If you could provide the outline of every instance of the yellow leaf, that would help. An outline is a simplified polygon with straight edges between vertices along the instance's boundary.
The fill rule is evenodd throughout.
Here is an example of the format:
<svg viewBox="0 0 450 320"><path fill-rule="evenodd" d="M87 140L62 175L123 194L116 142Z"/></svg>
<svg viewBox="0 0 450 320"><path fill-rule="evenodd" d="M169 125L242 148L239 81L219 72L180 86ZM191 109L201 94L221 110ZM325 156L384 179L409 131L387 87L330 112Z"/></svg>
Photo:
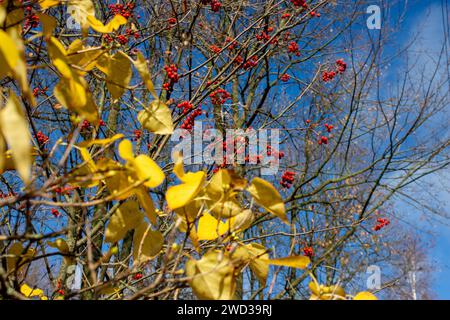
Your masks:
<svg viewBox="0 0 450 320"><path fill-rule="evenodd" d="M22 39L18 33L18 31L13 31L9 34L0 29L0 79L9 75L15 78L18 82L24 94L33 106L35 105L35 100L29 88L27 76L27 69L23 49Z"/></svg>
<svg viewBox="0 0 450 320"><path fill-rule="evenodd" d="M119 29L119 27L127 23L127 19L121 15L119 14L114 16L112 20L105 26L102 22L98 20L93 16L88 16L87 19L91 27L96 31L100 33L111 33Z"/></svg>
<svg viewBox="0 0 450 320"><path fill-rule="evenodd" d="M220 220L218 220L209 214L205 212L200 218L198 224L197 232L198 240L214 240L228 232L229 228L229 224L225 223Z"/></svg>
<svg viewBox="0 0 450 320"><path fill-rule="evenodd" d="M81 74L90 71L95 67L96 67L98 62L105 53L104 49L98 48L85 47L80 39L76 39L71 43L67 49L67 60L68 64L72 65L76 65L78 67L77 72ZM81 70L78 69L83 69L83 73Z"/></svg>
<svg viewBox="0 0 450 320"><path fill-rule="evenodd" d="M183 159L181 153L175 156L174 174L184 183L179 185L173 186L168 189L166 193L166 198L169 208L173 210L183 207L195 199L203 187L206 178L206 174L202 171L194 173L191 172L185 173L183 167Z"/></svg>
<svg viewBox="0 0 450 320"><path fill-rule="evenodd" d="M147 181L143 184L150 188L155 188L162 184L165 178L164 172L161 169L151 158L145 155L139 155L130 162L134 170L139 181Z"/></svg>
<svg viewBox="0 0 450 320"><path fill-rule="evenodd" d="M230 219L231 229L233 232L238 231L244 231L249 228L252 224L255 218L254 214L251 210L247 209L235 216Z"/></svg>
<svg viewBox="0 0 450 320"><path fill-rule="evenodd" d="M213 176L209 184L207 185L206 192L208 198L207 203L210 210L215 217L220 218L229 218L237 215L243 211L236 197L237 195L247 183L247 180L241 178L231 170L222 169L213 175Z"/></svg>
<svg viewBox="0 0 450 320"><path fill-rule="evenodd" d="M94 145L98 145L103 146L110 144L124 137L124 135L122 134L115 134L115 135L109 138L101 139L96 139L92 140L84 141L78 144L81 147L86 148L90 147Z"/></svg>
<svg viewBox="0 0 450 320"><path fill-rule="evenodd" d="M360 292L354 296L353 300L378 300L376 296L369 292Z"/></svg>
<svg viewBox="0 0 450 320"><path fill-rule="evenodd" d="M312 293L311 300L333 300L338 299L342 300L346 295L345 291L342 287L335 285L329 286L319 285L314 281L309 282L309 287Z"/></svg>
<svg viewBox="0 0 450 320"><path fill-rule="evenodd" d="M32 152L32 148L27 121L19 101L15 94L11 89L9 99L5 107L0 112L0 129L6 141L10 148L14 162L15 167L25 184L30 183L31 167L33 159Z"/></svg>
<svg viewBox="0 0 450 320"><path fill-rule="evenodd" d="M200 171L195 173L190 172L186 174L184 179L184 183L179 185L170 187L166 193L166 198L169 208L173 210L184 206L194 199L198 194L203 186L206 176L204 172Z"/></svg>
<svg viewBox="0 0 450 320"><path fill-rule="evenodd" d="M57 100L64 106L75 112L82 117L94 125L98 123L99 119L98 109L88 89L84 79L76 77L68 80L62 78L54 89L54 94Z"/></svg>
<svg viewBox="0 0 450 320"><path fill-rule="evenodd" d="M139 51L137 54L137 60L134 61L134 65L141 77L143 81L147 88L156 100L158 97L154 88L154 85L151 79L150 73L149 71L149 67L142 53Z"/></svg>
<svg viewBox="0 0 450 320"><path fill-rule="evenodd" d="M284 222L288 224L289 223L286 214L285 210L285 206L282 198L278 191L274 188L272 184L260 178L256 177L252 181L251 185L247 189L250 193L254 199L257 204L261 206L268 211L278 217Z"/></svg>
<svg viewBox="0 0 450 320"><path fill-rule="evenodd" d="M240 246L233 252L232 257L233 259L237 258L244 261L245 263L249 263L251 269L258 279L263 285L265 284L269 273L269 265L265 262L269 257L268 253L266 248L260 244L256 243L252 243L244 246Z"/></svg>
<svg viewBox="0 0 450 320"><path fill-rule="evenodd" d="M56 6L60 4L61 0L39 0L39 5L40 5L42 9L47 9L51 7Z"/></svg>
<svg viewBox="0 0 450 320"><path fill-rule="evenodd" d="M157 214L152 200L145 188L141 187L140 188L136 188L135 192L141 206L144 210L146 213L146 215L152 224L156 225L157 223Z"/></svg>
<svg viewBox="0 0 450 320"><path fill-rule="evenodd" d="M37 289L33 289L26 284L22 284L20 288L20 292L26 297L28 298L37 297L35 296L40 297L41 300L48 300L48 299L44 294L43 290L36 288Z"/></svg>
<svg viewBox="0 0 450 320"><path fill-rule="evenodd" d="M66 255L68 255L70 252L69 246L65 240L61 238L59 238L54 241L55 242L47 242L47 244L51 247L58 249L61 254ZM69 265L73 264L74 263L74 259L68 256L63 256L63 258L66 264Z"/></svg>
<svg viewBox="0 0 450 320"><path fill-rule="evenodd" d="M6 10L6 2L2 2L1 4L0 2L0 25L3 25L6 18L7 13Z"/></svg>
<svg viewBox="0 0 450 320"><path fill-rule="evenodd" d="M138 203L134 201L127 201L120 205L118 209L114 213L111 218L105 232L105 241L111 243L117 242L125 237L126 233L130 230L134 229L143 223L143 216L139 209Z"/></svg>
<svg viewBox="0 0 450 320"><path fill-rule="evenodd" d="M7 268L8 272L10 272L17 268L15 267L19 265L19 270L24 267L27 263L31 261L36 252L34 249L30 249L26 250L25 249L20 242L16 242L12 244L8 250L7 264Z"/></svg>
<svg viewBox="0 0 450 320"><path fill-rule="evenodd" d="M83 35L86 35L89 27L89 24L87 18L89 16L95 16L95 9L93 4L91 0L68 0L68 8L73 9L69 12L74 20L82 26Z"/></svg>
<svg viewBox="0 0 450 320"><path fill-rule="evenodd" d="M164 103L159 100L156 100L151 103L149 107L144 110L140 111L138 115L138 119L142 126L147 130L153 133L163 135L168 135L173 133L174 128L170 109Z"/></svg>
<svg viewBox="0 0 450 320"><path fill-rule="evenodd" d="M210 251L203 256L200 260L191 259L186 264L186 275L190 278L188 281L194 293L199 299L206 300L233 300L236 287L235 275L234 274L234 267L230 259L218 251Z"/></svg>
<svg viewBox="0 0 450 320"><path fill-rule="evenodd" d="M131 62L127 55L121 51L119 51L109 59L106 82L108 90L110 91L111 95L114 99L119 99L124 93L127 88L132 76Z"/></svg>
<svg viewBox="0 0 450 320"><path fill-rule="evenodd" d="M120 157L127 161L129 161L133 159L134 158L133 151L133 146L130 140L124 140L119 144L118 149Z"/></svg>
<svg viewBox="0 0 450 320"><path fill-rule="evenodd" d="M163 244L164 240L163 236L160 231L155 231L151 230L151 226L145 223L141 223L135 230L133 241L133 251L134 263L137 264L150 260L154 257L161 251Z"/></svg>
<svg viewBox="0 0 450 320"><path fill-rule="evenodd" d="M38 12L37 15L39 18L39 19L43 26L43 33L45 38L48 39L50 38L53 32L57 25L57 22L55 18L46 14Z"/></svg>
<svg viewBox="0 0 450 320"><path fill-rule="evenodd" d="M283 266L301 269L305 269L310 264L310 260L308 257L304 256L288 256L290 257L286 257L277 259L262 259L264 262L273 265Z"/></svg>
<svg viewBox="0 0 450 320"><path fill-rule="evenodd" d="M135 177L133 177L139 181L145 181L144 185L150 188L154 188L160 185L164 181L165 177L164 173L158 165L149 157L145 155L139 155L136 157L133 156L133 149L131 141L127 140L123 140L119 145L118 150L119 150L119 154L123 159L127 161L127 165Z"/></svg>

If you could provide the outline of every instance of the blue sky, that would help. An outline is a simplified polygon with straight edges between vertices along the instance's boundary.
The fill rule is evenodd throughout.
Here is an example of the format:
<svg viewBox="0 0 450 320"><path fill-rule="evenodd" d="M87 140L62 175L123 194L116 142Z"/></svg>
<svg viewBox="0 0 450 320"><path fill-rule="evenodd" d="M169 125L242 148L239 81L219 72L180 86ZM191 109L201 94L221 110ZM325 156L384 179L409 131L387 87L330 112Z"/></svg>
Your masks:
<svg viewBox="0 0 450 320"><path fill-rule="evenodd" d="M427 177L422 184L415 188L412 195L426 199L439 209L441 217L435 215L425 214L423 210L414 207L402 201L398 202L398 210L402 221L415 228L425 241L433 240L435 245L430 252L430 259L436 268L433 278L433 288L438 299L450 299L450 214L448 210L450 203L450 172L448 168L442 172ZM405 3L404 20L400 22L400 29L394 38L399 48L405 45L418 34L417 40L409 50L408 55L417 58L421 66L427 66L427 70L432 70L444 42L444 32L442 16L442 6L446 2L441 0L427 1L400 1L396 9L400 9ZM390 13L390 19L394 22L399 16L400 11L393 9ZM447 71L444 67L442 75L447 76ZM400 69L400 64L393 64L394 70L396 66ZM432 233L432 238L428 235ZM450 111L450 105L447 110Z"/></svg>

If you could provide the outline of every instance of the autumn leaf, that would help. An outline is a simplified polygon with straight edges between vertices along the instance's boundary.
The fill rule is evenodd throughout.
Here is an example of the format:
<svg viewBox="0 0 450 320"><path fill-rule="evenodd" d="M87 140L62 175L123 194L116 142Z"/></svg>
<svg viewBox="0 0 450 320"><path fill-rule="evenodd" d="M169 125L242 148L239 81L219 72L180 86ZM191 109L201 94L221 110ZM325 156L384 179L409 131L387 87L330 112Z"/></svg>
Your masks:
<svg viewBox="0 0 450 320"><path fill-rule="evenodd" d="M10 149L15 167L25 184L30 183L32 160L33 162L32 149L27 119L26 119L21 105L15 93L11 89L10 95L5 107L0 112L0 128L2 135Z"/></svg>
<svg viewBox="0 0 450 320"><path fill-rule="evenodd" d="M353 300L378 300L376 296L369 292L365 292L367 291L363 292L360 292L356 294L353 298Z"/></svg>
<svg viewBox="0 0 450 320"><path fill-rule="evenodd" d="M278 217L287 224L289 224L286 214L285 206L282 198L278 191L274 188L272 184L260 178L257 177L252 180L251 185L247 189L252 196L256 203L271 213Z"/></svg>
<svg viewBox="0 0 450 320"><path fill-rule="evenodd" d="M69 246L65 240L61 238L59 238L54 241L55 242L47 242L47 244L51 247L58 249L59 252L64 255L63 258L66 264L69 265L74 263L74 259L68 256L67 256L70 252Z"/></svg>
<svg viewBox="0 0 450 320"><path fill-rule="evenodd" d="M341 300L345 299L346 294L344 289L342 287L335 285L329 286L319 285L316 281L312 281L309 283L309 287L312 293L310 300L334 300L338 299Z"/></svg>
<svg viewBox="0 0 450 320"><path fill-rule="evenodd" d="M35 250L30 248L26 250L20 242L15 242L9 247L8 251L8 255L6 259L7 267L8 272L11 272L17 268L15 267L19 267L18 271L24 267L27 263L31 261L34 256L35 256L36 252Z"/></svg>
<svg viewBox="0 0 450 320"><path fill-rule="evenodd" d="M139 50L137 53L137 58L138 59L133 62L135 67L140 75L145 85L155 99L159 99L154 88L154 85L151 79L151 76L149 71L149 67L143 55Z"/></svg>
<svg viewBox="0 0 450 320"><path fill-rule="evenodd" d="M223 235L229 231L229 224L215 218L211 215L207 213L203 213L199 220L197 230L198 240L214 240Z"/></svg>
<svg viewBox="0 0 450 320"><path fill-rule="evenodd" d="M274 259L262 259L264 262L273 265L283 266L301 269L306 269L309 264L310 264L310 260L308 257L304 256L291 256L282 258Z"/></svg>
<svg viewBox="0 0 450 320"><path fill-rule="evenodd" d="M105 232L105 241L111 243L117 242L125 237L126 233L130 230L134 229L140 225L143 221L143 216L139 209L138 202L130 200L125 202L121 204L111 217L108 225Z"/></svg>
<svg viewBox="0 0 450 320"><path fill-rule="evenodd" d="M173 210L183 207L195 199L196 196L198 195L202 188L206 178L206 174L202 171L196 172L195 173L191 172L185 173L183 167L183 159L181 154L175 156L174 172L178 178L182 181L182 184L170 187L166 193L166 198L169 208Z"/></svg>
<svg viewBox="0 0 450 320"><path fill-rule="evenodd" d="M145 262L153 258L161 251L164 241L163 235L159 231L155 231L151 230L151 225L145 223L141 223L135 230L133 240L133 251L134 263L137 264Z"/></svg>
<svg viewBox="0 0 450 320"><path fill-rule="evenodd" d="M107 71L107 76L106 83L109 91L114 99L119 99L124 93L127 88L132 76L131 62L127 55L121 51L118 51L114 56L110 57Z"/></svg>
<svg viewBox="0 0 450 320"><path fill-rule="evenodd" d="M59 5L61 2L61 0L39 0L39 5L40 5L42 9L47 9L51 7Z"/></svg>
<svg viewBox="0 0 450 320"><path fill-rule="evenodd" d="M199 299L206 300L230 300L234 298L236 288L236 284L234 272L234 267L230 258L217 251L210 251L204 255L200 260L191 259L186 264L186 274L189 278L189 283L194 293Z"/></svg>
<svg viewBox="0 0 450 320"><path fill-rule="evenodd" d="M100 33L111 33L117 30L123 25L127 23L127 19L121 15L118 14L113 17L113 19L105 25L100 21L98 20L93 16L89 16L88 15L87 20L92 29Z"/></svg>
<svg viewBox="0 0 450 320"><path fill-rule="evenodd" d="M138 113L138 119L142 126L147 130L153 133L163 135L168 135L173 133L174 129L171 112L169 108L163 102L159 100L155 100L146 108Z"/></svg>
<svg viewBox="0 0 450 320"><path fill-rule="evenodd" d="M45 296L43 290L37 288L33 289L26 284L22 284L20 288L20 292L27 298L38 297L42 300L48 300L48 297Z"/></svg>
<svg viewBox="0 0 450 320"><path fill-rule="evenodd" d="M248 181L239 177L231 170L220 169L217 173L214 174L206 188L206 192L207 198L206 202L212 214L217 218L229 218L237 215L243 211L237 199L238 193L243 190Z"/></svg>
<svg viewBox="0 0 450 320"><path fill-rule="evenodd" d="M232 259L238 259L249 265L252 271L263 285L266 283L269 272L269 264L265 261L269 259L269 256L267 250L263 245L256 243L251 243L247 245L238 246L232 254Z"/></svg>
<svg viewBox="0 0 450 320"><path fill-rule="evenodd" d="M35 105L35 100L29 88L27 76L27 67L25 61L23 44L22 43L22 38L16 33L20 32L13 29L10 34L0 29L0 80L6 76L11 76L17 80L24 94L33 106Z"/></svg>

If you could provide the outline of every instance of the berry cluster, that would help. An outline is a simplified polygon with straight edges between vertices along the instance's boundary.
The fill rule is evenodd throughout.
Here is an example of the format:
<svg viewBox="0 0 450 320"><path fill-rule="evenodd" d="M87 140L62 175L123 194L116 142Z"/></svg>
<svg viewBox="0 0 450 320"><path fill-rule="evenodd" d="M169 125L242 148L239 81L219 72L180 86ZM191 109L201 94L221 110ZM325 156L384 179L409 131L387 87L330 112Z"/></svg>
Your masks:
<svg viewBox="0 0 450 320"><path fill-rule="evenodd" d="M231 97L230 93L224 89L220 88L218 88L209 95L211 102L214 106L219 106L223 105L226 101L230 99Z"/></svg>
<svg viewBox="0 0 450 320"><path fill-rule="evenodd" d="M205 4L210 4L211 10L214 12L218 12L222 6L221 2L217 0L202 0L202 4L207 5Z"/></svg>
<svg viewBox="0 0 450 320"><path fill-rule="evenodd" d="M325 144L326 145L328 144L329 140L326 136L321 136L318 142L319 145Z"/></svg>
<svg viewBox="0 0 450 320"><path fill-rule="evenodd" d="M167 22L169 26L169 28L171 28L177 24L177 19L173 17L172 17L168 19Z"/></svg>
<svg viewBox="0 0 450 320"><path fill-rule="evenodd" d="M306 9L307 7L308 9L308 6L306 2L306 0L291 0L291 3L296 7L302 7Z"/></svg>
<svg viewBox="0 0 450 320"><path fill-rule="evenodd" d="M164 70L165 70L169 79L169 82L163 84L163 89L167 91L169 91L173 88L173 84L177 83L179 80L178 67L175 65L173 64L169 66L164 66Z"/></svg>
<svg viewBox="0 0 450 320"><path fill-rule="evenodd" d="M111 14L114 15L115 15L119 14L128 19L128 18L133 17L133 11L135 8L135 4L131 2L128 3L124 5L122 4L112 4L108 5L108 9L109 9Z"/></svg>
<svg viewBox="0 0 450 320"><path fill-rule="evenodd" d="M377 223L373 229L374 231L378 231L385 227L386 226L390 224L390 220L388 219L382 218L378 218L377 221Z"/></svg>
<svg viewBox="0 0 450 320"><path fill-rule="evenodd" d="M53 208L51 210L51 214L56 218L57 218L61 215L59 211L57 209Z"/></svg>
<svg viewBox="0 0 450 320"><path fill-rule="evenodd" d="M76 187L68 186L66 187L58 187L53 190L58 194L67 194L74 190L75 188L76 190Z"/></svg>
<svg viewBox="0 0 450 320"><path fill-rule="evenodd" d="M346 70L347 69L347 65L344 61L343 59L338 59L336 62L337 67L337 71L339 74L343 74Z"/></svg>
<svg viewBox="0 0 450 320"><path fill-rule="evenodd" d="M202 114L202 110L201 107L197 107L199 108L194 109L191 114L187 116L183 123L182 123L180 127L183 129L190 130L188 131L192 130L196 118L200 116Z"/></svg>
<svg viewBox="0 0 450 320"><path fill-rule="evenodd" d="M25 9L25 20L24 27L25 29L32 28L37 28L39 24L39 17L35 14L32 12L32 8L31 6L27 6Z"/></svg>
<svg viewBox="0 0 450 320"><path fill-rule="evenodd" d="M288 189L291 188L295 178L295 172L289 171L285 171L282 176L282 180L280 182L281 186Z"/></svg>
<svg viewBox="0 0 450 320"><path fill-rule="evenodd" d="M36 134L36 136L37 140L39 144L39 145L43 146L45 144L49 141L49 137L45 135L45 134L40 131Z"/></svg>
<svg viewBox="0 0 450 320"><path fill-rule="evenodd" d="M244 63L243 68L246 70L256 67L258 63L258 57L255 55L254 55L251 57Z"/></svg>
<svg viewBox="0 0 450 320"><path fill-rule="evenodd" d="M334 70L330 71L324 71L322 75L322 78L324 82L328 82L334 79L334 77L338 74L342 74L346 71L347 67L347 65L344 61L343 59L340 59L336 61L336 67L337 65L335 72Z"/></svg>
<svg viewBox="0 0 450 320"><path fill-rule="evenodd" d="M288 82L290 79L290 75L286 74L283 74L280 78L280 80L284 82Z"/></svg>
<svg viewBox="0 0 450 320"><path fill-rule="evenodd" d="M272 149L272 147L271 146L267 146L266 154L269 156L272 156L277 157L281 160L285 155L283 151L278 152L277 150Z"/></svg>
<svg viewBox="0 0 450 320"><path fill-rule="evenodd" d="M303 248L303 252L305 256L312 258L314 256L314 252L312 247L309 247L307 246Z"/></svg>
<svg viewBox="0 0 450 320"><path fill-rule="evenodd" d="M210 49L213 53L218 54L221 52L221 48L219 48L219 47L215 45L211 45L210 48Z"/></svg>
<svg viewBox="0 0 450 320"><path fill-rule="evenodd" d="M324 125L327 130L328 133L331 133L332 129L333 131L334 126L330 124L327 123Z"/></svg>
<svg viewBox="0 0 450 320"><path fill-rule="evenodd" d="M15 193L10 191L9 193L3 193L3 191L0 191L0 199L3 199L13 197L15 196Z"/></svg>
<svg viewBox="0 0 450 320"><path fill-rule="evenodd" d="M142 136L142 133L144 133L140 130L136 129L135 131L134 129L133 135L133 139L134 141L138 141Z"/></svg>
<svg viewBox="0 0 450 320"><path fill-rule="evenodd" d="M229 37L226 37L225 41L225 45L228 45L229 43L228 50L230 50L231 51L237 48L238 44L238 42Z"/></svg>
<svg viewBox="0 0 450 320"><path fill-rule="evenodd" d="M190 112L194 108L193 104L192 104L188 101L183 101L177 105L177 108L182 109L183 109L183 114L186 114Z"/></svg>
<svg viewBox="0 0 450 320"><path fill-rule="evenodd" d="M48 95L47 94L48 87L47 86L43 88L41 88L37 87L33 89L33 96L35 97L39 97L41 95L46 96L44 95Z"/></svg>
<svg viewBox="0 0 450 320"><path fill-rule="evenodd" d="M139 272L137 273L133 276L133 280L139 280L143 278L143 274Z"/></svg>
<svg viewBox="0 0 450 320"><path fill-rule="evenodd" d="M301 56L300 55L299 47L297 43L293 41L291 41L288 46L288 52L293 54L297 56Z"/></svg>
<svg viewBox="0 0 450 320"><path fill-rule="evenodd" d="M264 31L263 31L259 34L256 35L256 39L261 42L269 41L271 37L270 34L274 29L273 27L269 27ZM272 39L270 43L273 44L278 44L278 40L275 38L273 39Z"/></svg>

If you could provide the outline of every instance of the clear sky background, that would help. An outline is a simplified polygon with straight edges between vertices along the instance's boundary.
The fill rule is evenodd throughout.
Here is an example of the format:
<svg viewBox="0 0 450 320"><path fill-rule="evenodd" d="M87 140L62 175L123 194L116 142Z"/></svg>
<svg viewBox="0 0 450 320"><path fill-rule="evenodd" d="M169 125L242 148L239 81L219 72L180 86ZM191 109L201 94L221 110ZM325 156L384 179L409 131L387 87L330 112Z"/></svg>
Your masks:
<svg viewBox="0 0 450 320"><path fill-rule="evenodd" d="M434 245L429 253L432 262L436 269L433 275L433 288L438 299L450 299L450 215L449 211L450 199L450 169L449 168L426 178L423 184L419 184L412 195L425 199L434 207L438 207L441 216L426 214L421 210L403 201L399 201L397 210L401 221L415 228L425 241L433 241ZM444 33L444 28L448 28L448 19L450 4L444 0L418 1L409 1L405 0L399 2L395 8L391 9L388 16L391 23L399 22L398 18L403 17L400 23L400 29L393 37L399 48L408 44L418 35L417 41L408 50L408 56L416 58L420 67L425 66L431 71L435 65L443 44L447 41L447 47L450 51L448 33ZM442 76L448 77L448 54L444 54ZM396 64L392 64L393 72L400 70L401 61ZM449 122L450 107L448 105L445 120ZM449 94L447 86L445 94Z"/></svg>

